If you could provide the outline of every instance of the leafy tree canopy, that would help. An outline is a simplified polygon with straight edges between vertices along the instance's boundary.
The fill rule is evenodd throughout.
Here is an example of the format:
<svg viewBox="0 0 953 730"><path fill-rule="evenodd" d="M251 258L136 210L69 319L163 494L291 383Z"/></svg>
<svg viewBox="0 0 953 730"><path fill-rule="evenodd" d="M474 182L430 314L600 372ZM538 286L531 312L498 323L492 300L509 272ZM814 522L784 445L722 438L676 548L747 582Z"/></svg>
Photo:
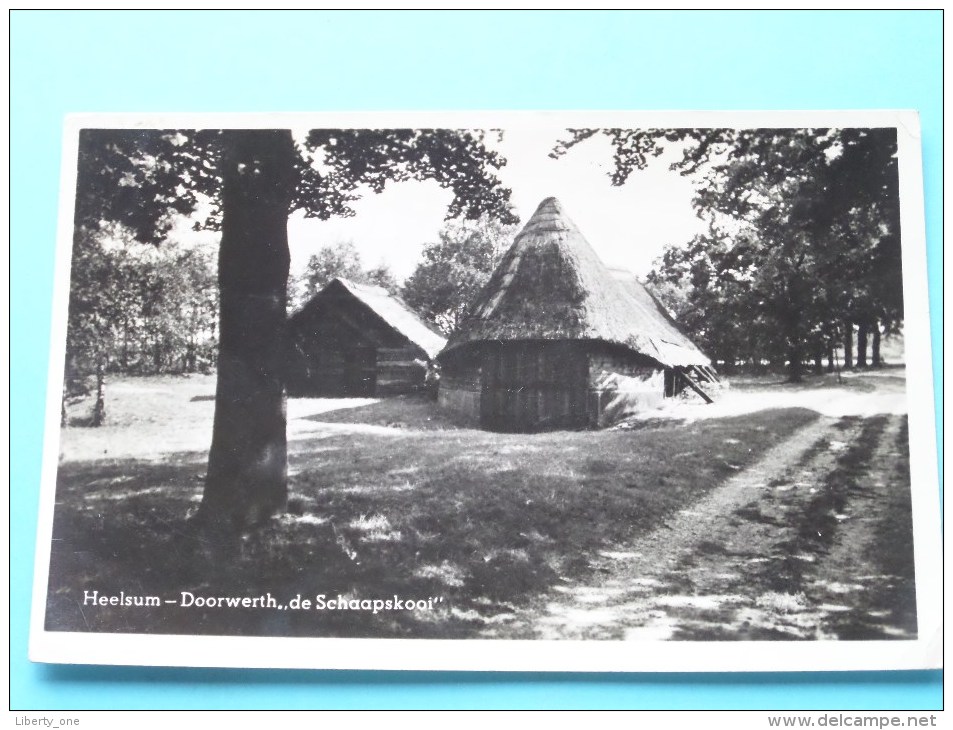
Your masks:
<svg viewBox="0 0 953 730"><path fill-rule="evenodd" d="M335 278L344 278L357 283L379 286L393 293L397 293L399 287L389 267L383 263L369 268L365 266L359 251L352 241L342 241L322 247L310 257L304 272L291 285L292 307L297 308L305 304Z"/></svg>
<svg viewBox="0 0 953 730"><path fill-rule="evenodd" d="M799 378L801 362L811 352L815 360L838 338L851 336L852 328L890 330L903 320L900 254L896 134L894 129L695 129L669 130L579 129L553 149L556 158L598 133L608 137L614 149L613 185L621 185L670 144L678 144L684 152L671 168L697 179L696 211L709 222L709 232L685 246L675 245L665 252L651 278L658 288L682 289L680 315L712 354L729 362L744 358L788 361L792 378ZM741 333L731 322L751 322Z"/></svg>
<svg viewBox="0 0 953 730"><path fill-rule="evenodd" d="M486 213L508 223L517 221L510 203L510 190L502 185L495 172L506 164L505 158L485 145L487 132L479 130L420 129L348 130L319 129L311 131L297 150L293 173L294 192L289 210L303 210L307 216L323 219L354 216L352 205L365 192L382 192L389 181L434 180L454 193L446 217L475 219ZM96 230L114 223L123 224L141 242L161 243L177 215L193 215L204 200L211 203L199 226L218 230L221 224L222 165L229 143L222 130L160 130L84 129L80 137L75 221L78 227Z"/></svg>
<svg viewBox="0 0 953 730"><path fill-rule="evenodd" d="M459 325L467 308L487 281L516 234L517 227L484 215L475 221L461 220L448 221L438 235L438 240L425 245L419 263L404 285L402 293L404 300L445 333L449 334Z"/></svg>

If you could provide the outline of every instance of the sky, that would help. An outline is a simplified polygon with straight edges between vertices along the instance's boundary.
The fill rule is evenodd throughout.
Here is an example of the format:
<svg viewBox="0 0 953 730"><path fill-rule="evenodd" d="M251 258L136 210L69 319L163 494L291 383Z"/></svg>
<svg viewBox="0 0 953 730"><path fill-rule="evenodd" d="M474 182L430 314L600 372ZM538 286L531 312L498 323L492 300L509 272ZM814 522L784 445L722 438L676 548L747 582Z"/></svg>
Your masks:
<svg viewBox="0 0 953 730"><path fill-rule="evenodd" d="M677 153L672 151L652 160L646 170L634 172L624 186L612 187L609 176L613 168L611 143L603 135L584 141L556 161L548 156L557 140L569 137L564 129L505 129L501 142L488 138L488 145L506 156L508 164L497 173L504 185L513 189L511 199L522 225L527 221L542 200L553 195L560 200L566 212L606 264L645 275L666 245L685 243L705 228L690 205L695 191L691 180L667 169ZM413 271L424 243L436 240L453 194L435 182L390 183L380 195L369 192L353 206L356 216L320 221L295 213L288 223L293 272L300 272L314 253L323 246L350 240L356 245L366 267L386 263L401 281Z"/></svg>

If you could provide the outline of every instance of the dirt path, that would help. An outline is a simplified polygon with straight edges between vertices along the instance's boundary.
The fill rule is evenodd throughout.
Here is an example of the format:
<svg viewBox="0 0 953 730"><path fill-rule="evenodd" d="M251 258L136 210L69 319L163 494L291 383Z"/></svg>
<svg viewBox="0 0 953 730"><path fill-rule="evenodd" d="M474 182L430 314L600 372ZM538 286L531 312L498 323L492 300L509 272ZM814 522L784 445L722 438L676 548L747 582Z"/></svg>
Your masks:
<svg viewBox="0 0 953 730"><path fill-rule="evenodd" d="M845 478L848 497L838 518L838 529L827 553L807 582L805 592L810 601L824 609L819 632L824 637L869 639L916 638L916 618L910 492L905 423L901 417L886 418L883 432L868 435L878 439L870 460L859 469L855 479ZM841 461L849 461L849 452Z"/></svg>
<svg viewBox="0 0 953 730"><path fill-rule="evenodd" d="M488 636L531 636L542 638L661 640L877 638L906 637L914 630L912 559L884 565L885 542L898 543L885 550L904 552L905 534L894 534L909 512L909 490L900 460L903 417L884 414L875 418L823 418L767 452L761 460L645 537L614 551L604 551L591 565L595 581L564 585L539 608L486 632Z"/></svg>

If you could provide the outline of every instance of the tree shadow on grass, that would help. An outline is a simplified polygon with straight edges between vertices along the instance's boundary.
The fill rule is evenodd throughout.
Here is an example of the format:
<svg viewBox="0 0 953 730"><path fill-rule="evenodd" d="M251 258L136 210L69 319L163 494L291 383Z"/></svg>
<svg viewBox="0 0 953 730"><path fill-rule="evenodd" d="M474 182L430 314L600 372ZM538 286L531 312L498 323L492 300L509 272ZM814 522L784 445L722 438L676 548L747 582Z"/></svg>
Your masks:
<svg viewBox="0 0 953 730"><path fill-rule="evenodd" d="M586 576L591 556L656 528L669 514L694 501L787 434L816 417L811 411L787 410L693 427L631 433L556 432L533 437L460 430L337 433L292 442L290 449L290 510L226 546L194 530L186 518L199 504L206 465L204 452L173 453L159 460L119 459L62 463L59 470L47 622L49 630L279 636L465 638L503 629L524 608L535 610L554 585ZM199 597L253 599L270 594L281 607L180 605L184 592ZM159 606L99 605L101 597L156 597ZM317 595L360 602L345 609L316 610ZM291 610L290 600L297 596L312 601L312 610ZM393 607L375 611L373 600L392 601Z"/></svg>
<svg viewBox="0 0 953 730"><path fill-rule="evenodd" d="M266 635L379 635L376 629L355 627L349 614L322 613L324 621L314 621L315 614L295 616L290 611L249 607L182 607L184 592L199 597L259 597L270 593L282 606L299 593L312 599L315 588L327 587L344 591L352 587L327 578L346 574L350 562L337 543L331 524L302 523L296 527L284 517L252 534L236 538L230 546L211 541L192 527L187 519L200 501L206 466L205 453L175 453L162 462L131 459L62 464L59 469L52 544L46 624L47 630L179 634ZM111 597L134 602L139 598L157 597L160 606L99 605L97 601Z"/></svg>
<svg viewBox="0 0 953 730"><path fill-rule="evenodd" d="M387 397L371 403L361 403L355 399L356 404L344 406L301 418L305 420L320 423L374 425L402 429L427 430L452 430L475 427L471 421L453 412L441 409L435 400L424 394L412 394Z"/></svg>
<svg viewBox="0 0 953 730"><path fill-rule="evenodd" d="M441 599L455 576L451 569L413 572L391 570L391 554L402 557L406 566L419 551L418 535L388 535L386 521L370 513L362 498L339 493L336 499L308 484L305 493L292 491L288 512L225 545L196 530L188 519L200 502L206 467L205 452L179 452L158 461L131 459L65 463L59 466L45 628L52 631L275 636L327 636L372 637L465 635L473 621L456 621ZM373 604L352 605L348 610L314 610L320 593L330 600L392 600L394 608L376 611ZM260 599L257 606L185 606L188 596ZM292 610L291 599L311 600L312 610ZM327 448L324 440L315 443L337 459L338 448ZM124 601L148 603L147 597L157 599L158 605L123 605ZM309 445L298 443L295 449L307 455ZM419 604L416 611L405 606L410 599ZM424 610L419 602L434 598ZM277 605L266 605L269 594ZM374 546L359 545L362 538ZM107 603L114 596L119 605Z"/></svg>

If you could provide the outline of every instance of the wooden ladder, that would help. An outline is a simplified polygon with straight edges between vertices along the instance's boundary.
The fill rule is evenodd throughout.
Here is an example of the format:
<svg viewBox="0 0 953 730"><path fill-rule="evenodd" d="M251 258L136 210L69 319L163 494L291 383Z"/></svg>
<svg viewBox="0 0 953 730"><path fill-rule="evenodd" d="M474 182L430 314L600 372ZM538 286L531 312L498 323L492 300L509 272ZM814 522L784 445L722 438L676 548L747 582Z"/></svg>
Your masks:
<svg viewBox="0 0 953 730"><path fill-rule="evenodd" d="M697 365L693 366L694 370L704 376L708 382L717 383L721 383L721 379L711 367L707 365Z"/></svg>
<svg viewBox="0 0 953 730"><path fill-rule="evenodd" d="M701 380L707 382L718 382L717 377L714 372L704 366L690 366L689 368L677 371L682 377L685 383L695 392L702 397L707 404L711 404L715 401L706 391L701 388L700 384L691 377L693 373Z"/></svg>

